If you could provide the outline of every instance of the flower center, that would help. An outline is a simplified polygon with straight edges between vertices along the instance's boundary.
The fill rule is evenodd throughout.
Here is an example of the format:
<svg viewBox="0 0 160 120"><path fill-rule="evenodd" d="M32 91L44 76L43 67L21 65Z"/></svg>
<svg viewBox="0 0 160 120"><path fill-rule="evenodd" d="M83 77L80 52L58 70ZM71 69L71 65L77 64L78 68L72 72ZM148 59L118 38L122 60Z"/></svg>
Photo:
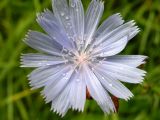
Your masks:
<svg viewBox="0 0 160 120"><path fill-rule="evenodd" d="M77 58L76 60L76 64L81 64L87 62L88 58L88 57L85 53L81 53Z"/></svg>

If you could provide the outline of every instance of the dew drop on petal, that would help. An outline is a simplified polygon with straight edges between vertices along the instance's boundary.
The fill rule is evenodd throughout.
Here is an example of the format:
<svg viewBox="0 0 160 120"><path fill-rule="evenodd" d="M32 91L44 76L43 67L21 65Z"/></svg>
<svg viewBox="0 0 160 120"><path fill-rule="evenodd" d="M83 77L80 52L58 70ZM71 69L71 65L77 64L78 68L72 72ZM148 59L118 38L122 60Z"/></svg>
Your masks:
<svg viewBox="0 0 160 120"><path fill-rule="evenodd" d="M61 12L60 15L63 16L65 15L64 12Z"/></svg>
<svg viewBox="0 0 160 120"><path fill-rule="evenodd" d="M38 65L42 65L42 63L38 63Z"/></svg>
<svg viewBox="0 0 160 120"><path fill-rule="evenodd" d="M69 20L69 17L67 16L64 18L67 20Z"/></svg>
<svg viewBox="0 0 160 120"><path fill-rule="evenodd" d="M113 86L110 82L109 86L112 87Z"/></svg>
<svg viewBox="0 0 160 120"><path fill-rule="evenodd" d="M99 64L102 64L102 61L99 61Z"/></svg>
<svg viewBox="0 0 160 120"><path fill-rule="evenodd" d="M80 82L80 79L76 79L76 82Z"/></svg>
<svg viewBox="0 0 160 120"><path fill-rule="evenodd" d="M107 60L107 58L103 58L103 61Z"/></svg>
<svg viewBox="0 0 160 120"><path fill-rule="evenodd" d="M103 57L104 55L104 53L102 53L101 52L100 57Z"/></svg>
<svg viewBox="0 0 160 120"><path fill-rule="evenodd" d="M53 39L55 39L57 38L53 36Z"/></svg>
<svg viewBox="0 0 160 120"><path fill-rule="evenodd" d="M66 60L64 64L67 64L68 60Z"/></svg>
<svg viewBox="0 0 160 120"><path fill-rule="evenodd" d="M74 8L75 6L75 2L71 2L71 7Z"/></svg>
<svg viewBox="0 0 160 120"><path fill-rule="evenodd" d="M66 73L67 76L69 73Z"/></svg>
<svg viewBox="0 0 160 120"><path fill-rule="evenodd" d="M63 72L63 76L66 76L65 72L64 74Z"/></svg>
<svg viewBox="0 0 160 120"><path fill-rule="evenodd" d="M66 24L69 26L71 26L71 23L69 22Z"/></svg>
<svg viewBox="0 0 160 120"><path fill-rule="evenodd" d="M94 71L95 70L92 66L91 70Z"/></svg>
<svg viewBox="0 0 160 120"><path fill-rule="evenodd" d="M71 24L70 26L69 26L71 30L72 28Z"/></svg>
<svg viewBox="0 0 160 120"><path fill-rule="evenodd" d="M70 78L66 77L63 79L67 80Z"/></svg>

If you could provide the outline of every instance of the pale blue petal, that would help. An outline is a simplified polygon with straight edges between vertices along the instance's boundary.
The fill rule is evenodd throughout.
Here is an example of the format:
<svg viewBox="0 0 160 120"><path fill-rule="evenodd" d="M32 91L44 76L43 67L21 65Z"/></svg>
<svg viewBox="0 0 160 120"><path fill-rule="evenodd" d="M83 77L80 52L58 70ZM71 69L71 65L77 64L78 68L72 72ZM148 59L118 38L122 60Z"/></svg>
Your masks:
<svg viewBox="0 0 160 120"><path fill-rule="evenodd" d="M116 79L112 77L108 74L105 73L107 72L99 71L95 69L94 72L95 73L97 77L100 81L102 85L107 90L113 95L119 98L126 99L124 100L129 100L131 96L132 98L133 96L133 94L121 83Z"/></svg>
<svg viewBox="0 0 160 120"><path fill-rule="evenodd" d="M41 67L36 69L28 76L30 81L30 86L31 84L32 89L38 88L45 87L45 86L55 82L60 79L65 78L63 77L67 74L66 73L69 69L68 65L69 66L70 65L61 64L63 65L49 66Z"/></svg>
<svg viewBox="0 0 160 120"><path fill-rule="evenodd" d="M73 79L71 85L71 89L69 99L70 97L70 103L72 107L72 109L82 111L84 110L84 107L86 99L86 86L85 81L82 77L82 69L79 69L79 70L75 72L74 77L71 79Z"/></svg>
<svg viewBox="0 0 160 120"><path fill-rule="evenodd" d="M96 64L96 69L100 70L101 71L106 71L106 74L108 74L117 79L121 81L131 83L135 83L135 84L143 82L144 77L146 73L146 72L137 68L128 66L126 65L121 64L112 62L105 61L101 61L100 64L99 62L97 66Z"/></svg>
<svg viewBox="0 0 160 120"><path fill-rule="evenodd" d="M144 61L147 57L148 56L138 55L117 55L115 56L107 57L107 59L106 60L110 62L112 62L128 65L128 66L137 67L141 65L141 64L145 64L145 61Z"/></svg>
<svg viewBox="0 0 160 120"><path fill-rule="evenodd" d="M102 23L96 32L96 33L95 37L102 36L103 36L111 31L115 29L124 23L124 20L122 18L120 13L116 13L118 14L115 14L111 16L106 20Z"/></svg>
<svg viewBox="0 0 160 120"><path fill-rule="evenodd" d="M93 50L92 54L95 55L96 53L96 56L101 57L112 56L117 54L121 52L125 47L129 39L130 40L132 38L134 33L137 32L138 34L139 30L138 27L133 25L136 24L132 21L131 21L127 23L123 25L122 25L114 30L105 35L101 38L97 38L97 40L94 44L95 48Z"/></svg>
<svg viewBox="0 0 160 120"><path fill-rule="evenodd" d="M102 47L97 47L97 49L94 49L94 51L92 53L93 56L96 57L103 57L115 55L121 52L126 46L128 42L128 40L127 42L128 38L129 37L125 36L124 37L115 42Z"/></svg>
<svg viewBox="0 0 160 120"><path fill-rule="evenodd" d="M71 107L70 102L68 97L70 92L70 88L71 90L70 85L69 83L63 90L56 98L52 100L52 105L51 110L52 110L63 117L66 113Z"/></svg>
<svg viewBox="0 0 160 120"><path fill-rule="evenodd" d="M54 99L52 101L52 110L53 110L59 114L63 116L64 116L66 112L67 112L69 108L75 109L81 111L83 111L86 98L86 88L85 81L83 79L82 80L80 75L78 72L74 71L68 83L61 93Z"/></svg>
<svg viewBox="0 0 160 120"><path fill-rule="evenodd" d="M55 41L55 40L48 36L42 33L34 31L29 31L24 41L25 43L34 49L38 50L38 51L53 55L60 56L62 56L61 52L62 50L62 46Z"/></svg>
<svg viewBox="0 0 160 120"><path fill-rule="evenodd" d="M74 25L73 25L70 13L70 11L67 0L52 0L53 2L52 7L53 5L53 9L55 16L59 22L61 27L61 30L64 30L66 34L66 36L71 43L72 43L72 47L73 47L75 51L76 49L76 45L74 35L75 37Z"/></svg>
<svg viewBox="0 0 160 120"><path fill-rule="evenodd" d="M69 0L70 12L72 24L73 25L73 29L75 33L74 40L75 38L78 47L80 47L80 45L83 41L84 35L84 11L83 6L81 0Z"/></svg>
<svg viewBox="0 0 160 120"><path fill-rule="evenodd" d="M85 25L85 48L89 45L87 44L91 44L91 42L93 39L93 37L99 24L99 22L102 16L104 8L104 5L102 1L98 0L92 0L92 2L91 2L86 14Z"/></svg>
<svg viewBox="0 0 160 120"><path fill-rule="evenodd" d="M139 31L138 27L134 25L136 24L135 23L132 19L132 21L130 21L126 23L121 25L109 32L103 35L101 35L97 37L95 42L94 45L98 45L97 46L104 43L108 44L114 42L120 38L126 36L128 36L129 39L131 34L132 35L133 32L138 31Z"/></svg>
<svg viewBox="0 0 160 120"><path fill-rule="evenodd" d="M106 113L110 113L111 110L112 112L115 111L115 107L111 99L111 98L107 92L103 87L98 79L95 75L90 69L87 65L83 65L83 69L84 69L83 75L87 85L87 87L89 91L89 92L93 98L93 100L94 98L103 110Z"/></svg>
<svg viewBox="0 0 160 120"><path fill-rule="evenodd" d="M72 67L68 65L68 67L62 71L57 73L56 76L52 76L50 79L50 83L49 81L46 86L45 86L43 91L42 92L43 95L45 96L46 100L47 103L54 99L61 93L68 83L74 71L74 69L70 68Z"/></svg>
<svg viewBox="0 0 160 120"><path fill-rule="evenodd" d="M65 48L73 52L74 48L72 41L69 40L66 34L63 29L57 22L49 20L42 16L38 16L37 21L42 28L49 34L52 39L54 39L54 40Z"/></svg>
<svg viewBox="0 0 160 120"><path fill-rule="evenodd" d="M38 54L32 53L34 54L23 54L21 57L21 65L22 63L21 67L38 67L56 65L61 64L65 64L69 61L68 60L61 58L63 57L59 57L48 55Z"/></svg>

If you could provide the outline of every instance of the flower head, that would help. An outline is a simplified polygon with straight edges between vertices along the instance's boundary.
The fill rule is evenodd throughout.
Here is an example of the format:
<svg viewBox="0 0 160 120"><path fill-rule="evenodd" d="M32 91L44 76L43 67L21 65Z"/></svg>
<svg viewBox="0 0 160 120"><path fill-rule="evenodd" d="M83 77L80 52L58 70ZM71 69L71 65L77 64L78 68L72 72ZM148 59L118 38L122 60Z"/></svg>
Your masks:
<svg viewBox="0 0 160 120"><path fill-rule="evenodd" d="M21 61L22 67L31 67L36 68L29 76L30 84L33 89L44 87L42 93L47 103L49 102L53 103L51 109L63 116L71 108L76 110L83 111L86 99L86 91L88 91L92 97L102 109L106 113L114 112L115 108L114 104L109 94L111 94L122 99L128 100L134 95L119 81L131 83L141 83L146 72L137 68L140 65L144 63L146 56L138 55L116 55L123 50L129 41L139 32L139 28L136 26L134 21L129 21L126 24L119 13L111 16L100 25L99 24L104 8L103 2L99 0L92 0L85 14L81 0L69 0L69 4L67 0L52 0L53 7L53 11L46 10L42 13L38 14L37 19L38 24L42 27L46 34L35 31L29 31L24 42L34 49L41 53L22 54Z"/></svg>

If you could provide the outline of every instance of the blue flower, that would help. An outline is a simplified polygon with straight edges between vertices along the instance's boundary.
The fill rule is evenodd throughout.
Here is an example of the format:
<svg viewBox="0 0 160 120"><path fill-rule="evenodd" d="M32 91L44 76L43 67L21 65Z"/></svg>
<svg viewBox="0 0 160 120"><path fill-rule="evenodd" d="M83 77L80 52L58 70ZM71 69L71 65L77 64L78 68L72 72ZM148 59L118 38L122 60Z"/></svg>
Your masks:
<svg viewBox="0 0 160 120"><path fill-rule="evenodd" d="M69 5L67 0L52 0L53 10L54 12L47 10L37 15L37 22L47 34L35 31L29 31L24 41L28 45L41 53L37 53L23 54L21 57L21 61L22 67L31 67L36 68L29 76L30 84L33 89L44 88L42 93L47 103L52 102L51 109L61 115L64 116L70 107L75 110L83 111L86 99L86 91L88 91L92 97L105 113L115 112L115 106L109 94L111 94L117 97L128 101L133 95L121 82L133 83L135 84L143 82L146 72L137 68L140 65L145 63L146 56L138 55L118 55L125 47L130 40L139 32L139 28L136 26L134 21L130 21L125 23L120 14L115 14L111 16L100 25L99 24L101 18L104 10L104 3L100 0L92 0L85 15L81 0L69 0Z"/></svg>

